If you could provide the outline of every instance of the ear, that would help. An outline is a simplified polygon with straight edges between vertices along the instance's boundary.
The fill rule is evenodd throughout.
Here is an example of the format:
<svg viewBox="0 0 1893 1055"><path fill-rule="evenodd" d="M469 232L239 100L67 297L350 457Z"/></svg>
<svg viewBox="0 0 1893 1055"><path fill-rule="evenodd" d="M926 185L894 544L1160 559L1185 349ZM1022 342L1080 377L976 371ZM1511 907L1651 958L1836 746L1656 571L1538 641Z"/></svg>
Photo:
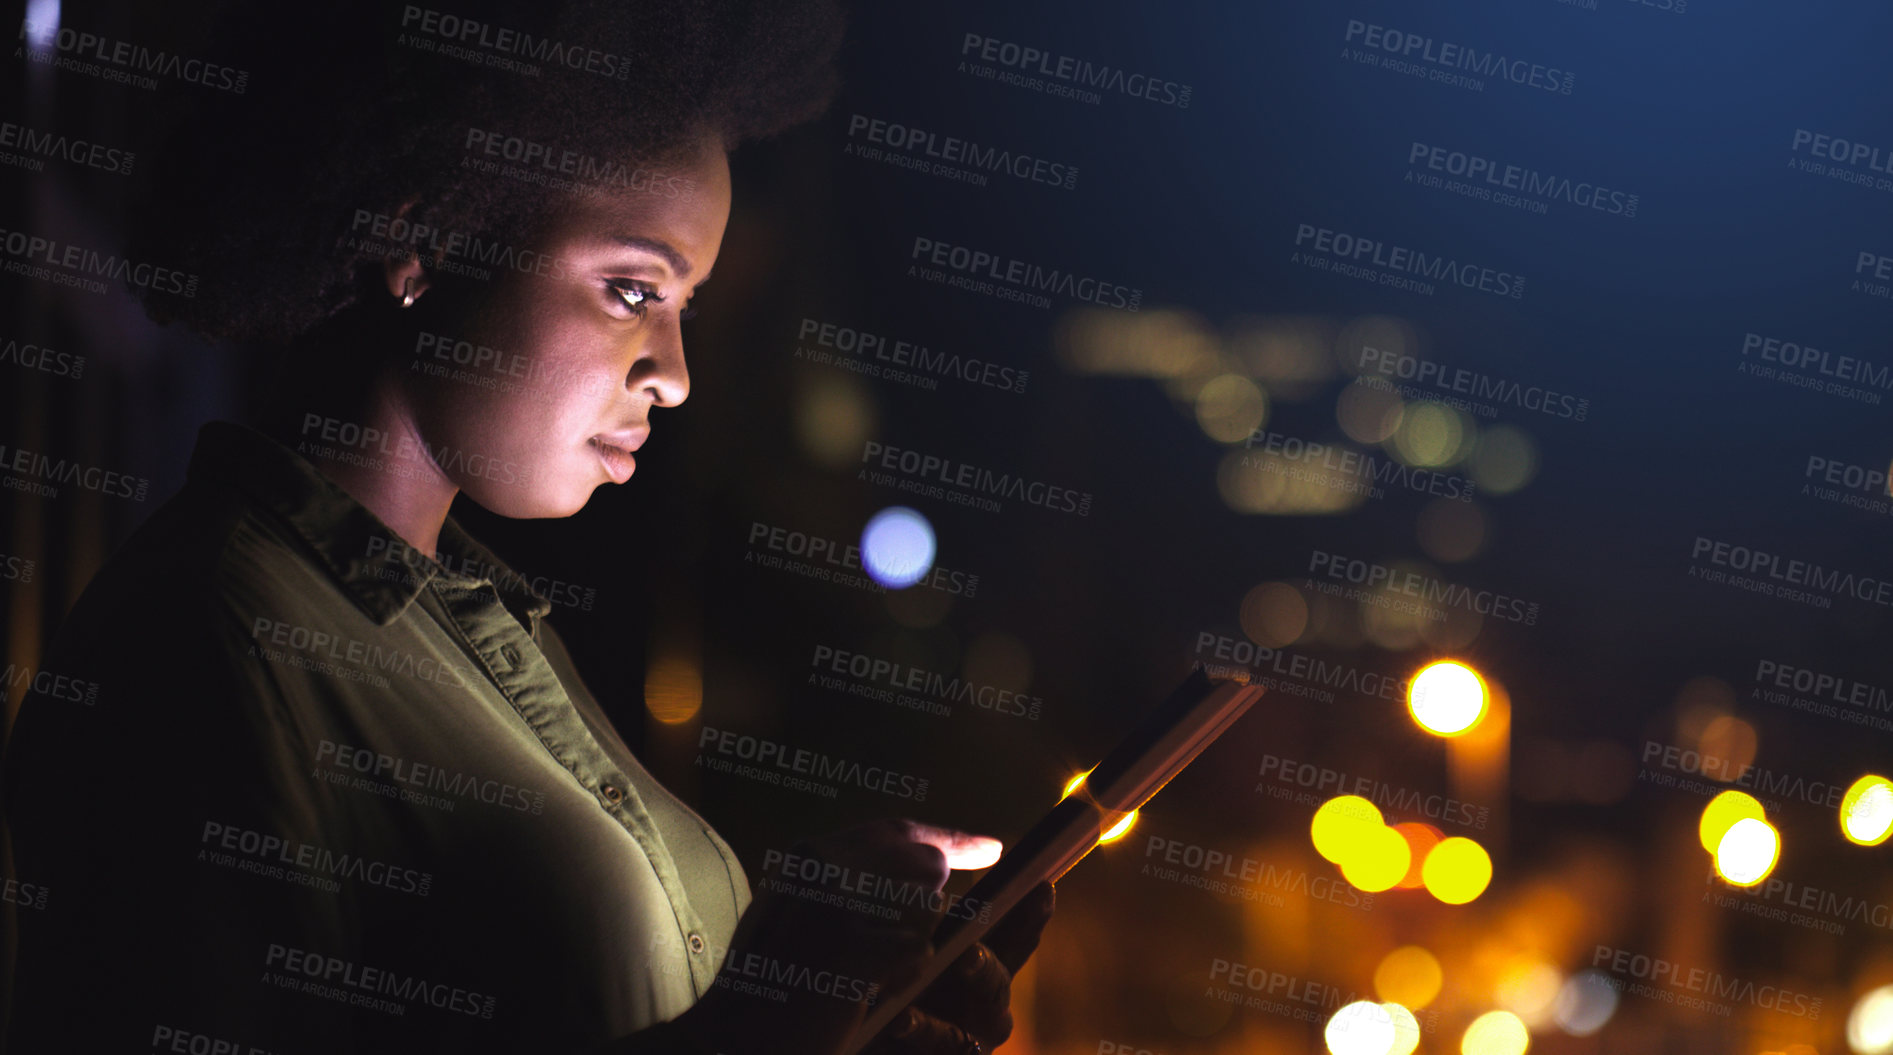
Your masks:
<svg viewBox="0 0 1893 1055"><path fill-rule="evenodd" d="M396 301L400 303L410 291L417 299L429 286L426 273L417 254L410 253L402 256L390 255L384 259L384 279L389 292Z"/></svg>
<svg viewBox="0 0 1893 1055"><path fill-rule="evenodd" d="M404 254L391 253L384 258L384 281L388 291L398 304L410 291L417 299L428 287L429 283L418 253L411 251ZM402 203L395 215L397 219L405 218L419 202L418 196Z"/></svg>

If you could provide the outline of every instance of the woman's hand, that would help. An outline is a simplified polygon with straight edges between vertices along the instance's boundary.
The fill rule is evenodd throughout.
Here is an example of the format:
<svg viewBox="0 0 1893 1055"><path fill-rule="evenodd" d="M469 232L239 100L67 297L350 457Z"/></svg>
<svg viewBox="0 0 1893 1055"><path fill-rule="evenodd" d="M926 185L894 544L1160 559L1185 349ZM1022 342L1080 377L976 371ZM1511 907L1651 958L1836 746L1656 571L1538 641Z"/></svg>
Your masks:
<svg viewBox="0 0 1893 1055"><path fill-rule="evenodd" d="M758 897L740 921L723 969L712 989L678 1023L711 1050L728 1055L830 1055L843 1049L865 1019L870 997L897 991L918 975L932 954L930 936L947 905L941 893L951 866L986 867L997 857L997 841L902 820L871 823L800 844L757 881ZM993 928L986 942L968 951L863 1055L953 1055L996 1046L1010 1034L1009 990L1011 975L1033 951L1053 905L1048 883Z"/></svg>
<svg viewBox="0 0 1893 1055"><path fill-rule="evenodd" d="M1011 979L1035 950L1054 907L1053 885L1048 881L1039 886L987 933L986 939L969 950L933 984L861 1055L915 1055L991 1051L1008 1039L1013 1023L1009 1005Z"/></svg>

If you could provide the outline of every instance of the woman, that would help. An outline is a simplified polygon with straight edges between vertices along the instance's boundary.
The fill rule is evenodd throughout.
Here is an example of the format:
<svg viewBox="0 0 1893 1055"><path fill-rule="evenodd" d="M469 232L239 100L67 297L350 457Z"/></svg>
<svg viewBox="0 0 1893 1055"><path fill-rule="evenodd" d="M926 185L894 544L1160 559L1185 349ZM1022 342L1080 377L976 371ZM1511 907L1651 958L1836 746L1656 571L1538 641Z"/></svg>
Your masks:
<svg viewBox="0 0 1893 1055"><path fill-rule="evenodd" d="M838 19L823 6L689 4L661 10L576 1L565 8L324 7L278 29L252 11L224 16L214 50L258 67L244 96L192 96L163 122L167 132L132 251L199 275L194 297L149 291L147 309L213 336L282 346L280 383L258 426L205 425L183 491L156 513L85 591L43 666L97 685L95 706L30 696L17 723L5 776L17 871L55 892L22 926L10 1051L837 1052L876 992L895 987L923 962L949 859L989 863L993 841L901 821L864 827L799 848L826 875L877 876L889 912L829 908L819 890L756 899L729 846L641 768L583 686L537 595L447 515L456 493L506 517L571 516L601 484L627 482L656 408L680 405L690 390L679 322L715 265L731 202L727 150L816 114L828 98ZM970 1052L1005 1040L1007 987L1051 910L1048 887L956 967L875 1048L887 1052Z"/></svg>

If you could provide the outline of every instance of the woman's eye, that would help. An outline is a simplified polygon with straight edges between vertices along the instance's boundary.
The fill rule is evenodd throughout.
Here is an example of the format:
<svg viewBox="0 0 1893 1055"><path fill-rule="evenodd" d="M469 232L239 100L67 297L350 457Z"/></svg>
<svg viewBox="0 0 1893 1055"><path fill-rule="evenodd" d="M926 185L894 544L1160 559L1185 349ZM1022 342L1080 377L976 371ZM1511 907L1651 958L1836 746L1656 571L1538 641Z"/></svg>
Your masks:
<svg viewBox="0 0 1893 1055"><path fill-rule="evenodd" d="M664 298L646 285L635 283L614 281L606 283L610 290L632 316L642 317L648 310L650 305L663 302Z"/></svg>

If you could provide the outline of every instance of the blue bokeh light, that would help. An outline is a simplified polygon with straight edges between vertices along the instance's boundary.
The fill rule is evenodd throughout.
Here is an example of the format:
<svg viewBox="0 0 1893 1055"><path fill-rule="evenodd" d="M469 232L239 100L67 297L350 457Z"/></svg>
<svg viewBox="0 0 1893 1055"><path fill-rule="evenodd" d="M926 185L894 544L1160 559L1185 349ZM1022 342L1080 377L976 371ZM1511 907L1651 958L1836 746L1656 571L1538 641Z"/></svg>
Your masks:
<svg viewBox="0 0 1893 1055"><path fill-rule="evenodd" d="M861 550L864 569L876 582L889 589L903 589L918 582L931 570L936 552L936 534L925 516L910 507L896 506L880 511L868 521L861 535Z"/></svg>

